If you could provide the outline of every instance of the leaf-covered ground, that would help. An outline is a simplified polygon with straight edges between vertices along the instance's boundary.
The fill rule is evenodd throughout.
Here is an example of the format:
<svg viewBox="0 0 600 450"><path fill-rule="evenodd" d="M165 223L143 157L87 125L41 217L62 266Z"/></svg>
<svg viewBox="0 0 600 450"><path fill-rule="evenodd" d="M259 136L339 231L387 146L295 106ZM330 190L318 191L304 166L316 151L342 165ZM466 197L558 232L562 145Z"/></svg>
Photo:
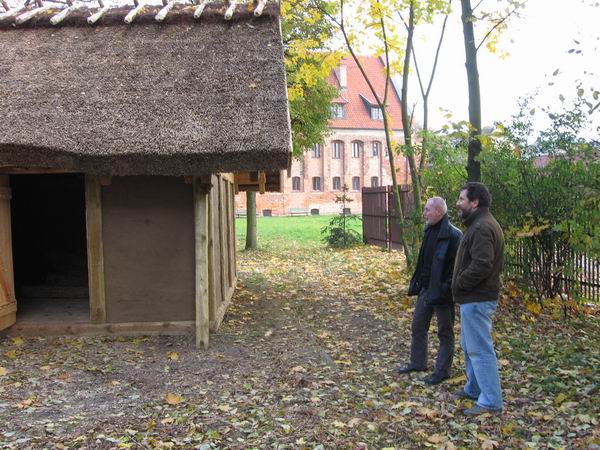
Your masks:
<svg viewBox="0 0 600 450"><path fill-rule="evenodd" d="M462 354L458 349L453 379L436 387L426 386L418 376L398 377L393 371L408 355L412 301L405 297L406 276L400 256L368 247L346 251L332 251L317 247L280 246L239 254L239 287L227 317L206 352L195 352L192 337L58 338L0 338L0 448L391 448L597 448L600 444L599 413L600 319L592 315L565 322L521 307L514 296L504 298L497 316L496 337L506 404L503 416L468 418L460 413L467 404L452 399L451 393L463 385ZM434 358L437 341L432 327L430 360Z"/></svg>

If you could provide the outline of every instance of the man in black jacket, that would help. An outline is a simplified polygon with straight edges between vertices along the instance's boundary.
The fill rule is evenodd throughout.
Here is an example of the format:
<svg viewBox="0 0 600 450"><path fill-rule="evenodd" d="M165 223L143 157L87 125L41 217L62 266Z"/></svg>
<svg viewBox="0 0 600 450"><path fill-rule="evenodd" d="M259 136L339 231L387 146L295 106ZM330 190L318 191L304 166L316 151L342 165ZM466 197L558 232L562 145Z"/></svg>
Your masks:
<svg viewBox="0 0 600 450"><path fill-rule="evenodd" d="M401 374L427 370L427 339L430 324L434 311L437 317L438 335L440 343L435 370L432 374L424 378L425 383L433 385L440 383L449 377L454 353L454 309L451 288L452 277L455 257L462 233L448 221L446 202L440 197L432 197L426 203L424 210L426 225L416 269L409 286L408 295L418 295L412 322L412 334L410 364L397 370Z"/></svg>

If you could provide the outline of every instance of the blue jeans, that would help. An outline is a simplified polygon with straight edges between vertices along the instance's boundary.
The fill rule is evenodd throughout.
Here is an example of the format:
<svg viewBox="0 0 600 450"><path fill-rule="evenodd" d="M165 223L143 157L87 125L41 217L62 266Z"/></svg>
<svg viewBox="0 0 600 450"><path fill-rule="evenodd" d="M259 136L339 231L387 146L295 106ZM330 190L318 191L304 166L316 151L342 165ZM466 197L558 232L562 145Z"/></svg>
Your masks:
<svg viewBox="0 0 600 450"><path fill-rule="evenodd" d="M465 393L470 396L478 398L477 404L482 407L493 409L502 409L503 404L497 360L491 335L492 327L492 318L497 306L497 301L487 301L470 303L460 305L461 321L461 346L464 352L467 382L464 388Z"/></svg>

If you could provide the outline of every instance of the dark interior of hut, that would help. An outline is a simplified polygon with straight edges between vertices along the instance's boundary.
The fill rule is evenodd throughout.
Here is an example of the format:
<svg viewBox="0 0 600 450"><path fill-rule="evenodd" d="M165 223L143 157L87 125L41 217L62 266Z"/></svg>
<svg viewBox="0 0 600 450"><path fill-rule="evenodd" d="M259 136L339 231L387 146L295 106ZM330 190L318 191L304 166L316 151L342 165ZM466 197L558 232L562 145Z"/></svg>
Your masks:
<svg viewBox="0 0 600 450"><path fill-rule="evenodd" d="M27 174L23 175L12 175L10 180L12 192L11 209L15 291L18 307L17 318L18 322L89 322L89 303L85 211L85 191L84 176L79 174Z"/></svg>

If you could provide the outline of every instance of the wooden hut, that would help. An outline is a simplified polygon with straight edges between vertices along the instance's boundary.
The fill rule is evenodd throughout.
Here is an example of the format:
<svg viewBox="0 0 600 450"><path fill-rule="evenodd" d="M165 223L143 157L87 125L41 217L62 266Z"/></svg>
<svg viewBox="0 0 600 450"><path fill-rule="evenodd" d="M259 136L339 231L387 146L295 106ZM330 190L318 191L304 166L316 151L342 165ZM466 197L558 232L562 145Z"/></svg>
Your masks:
<svg viewBox="0 0 600 450"><path fill-rule="evenodd" d="M208 345L209 330L218 328L236 285L234 214L235 172L249 187L278 189L278 172L289 164L291 140L278 6L271 4L202 4L185 6L173 3L153 7L81 9L70 5L65 11L49 8L39 3L0 13L0 328L15 333L36 329L43 333L130 333L195 331L198 344Z"/></svg>

